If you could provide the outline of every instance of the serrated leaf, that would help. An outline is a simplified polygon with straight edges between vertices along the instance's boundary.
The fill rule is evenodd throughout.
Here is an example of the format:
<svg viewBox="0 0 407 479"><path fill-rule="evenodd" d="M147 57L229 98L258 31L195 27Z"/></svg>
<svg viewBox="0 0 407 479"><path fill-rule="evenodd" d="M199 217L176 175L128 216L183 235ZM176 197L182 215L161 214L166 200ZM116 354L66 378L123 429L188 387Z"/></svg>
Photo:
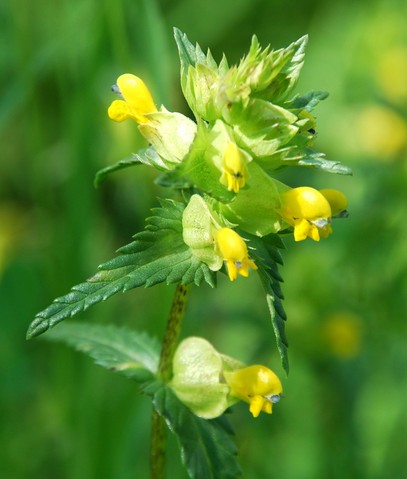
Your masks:
<svg viewBox="0 0 407 479"><path fill-rule="evenodd" d="M285 322L287 317L282 304L284 297L280 285L283 280L278 270L278 266L283 264L279 250L284 248L284 244L279 236L275 234L271 234L261 238L255 236L243 234L248 241L250 256L254 259L257 266L259 275L266 293L266 299L270 314L273 329L282 365L288 375L289 370L288 351L287 352L288 344L285 332Z"/></svg>
<svg viewBox="0 0 407 479"><path fill-rule="evenodd" d="M324 154L316 151L309 148L306 148L303 156L295 163L299 166L314 167L330 173L346 175L352 175L352 170L348 167L342 164L338 161L327 160Z"/></svg>
<svg viewBox="0 0 407 479"><path fill-rule="evenodd" d="M305 51L308 41L308 37L309 36L305 35L299 39L291 44L287 49L289 51L292 49L294 53L291 60L282 70L280 75L284 75L287 86L284 92L285 95L291 91L296 84L298 80L304 61Z"/></svg>
<svg viewBox="0 0 407 479"><path fill-rule="evenodd" d="M146 334L123 328L116 327L111 325L93 325L85 323L65 323L49 332L45 337L50 340L61 341L86 354L94 359L95 363L109 370L113 371L140 382L144 382L156 374L158 368L159 354L159 345L157 341Z"/></svg>
<svg viewBox="0 0 407 479"><path fill-rule="evenodd" d="M57 299L48 307L36 315L27 332L28 339L41 334L64 319L73 316L106 299L119 292L123 292L141 286L147 287L164 282L168 284L177 283L187 284L192 283L198 285L204 280L214 288L215 284L215 274L203 263L194 257L190 249L184 242L182 236L182 215L185 205L171 200L161 200L162 207L153 209L154 216L147 218L147 224L145 230L135 235L132 243L118 250L121 255L108 262L101 265L97 273L85 282L73 287L70 293Z"/></svg>
<svg viewBox="0 0 407 479"><path fill-rule="evenodd" d="M181 32L178 28L174 28L174 36L178 49L181 66L181 85L184 91L185 86L186 78L189 66L195 67L197 63L205 65L207 64L207 60L205 55L198 44L194 45L190 42L185 33Z"/></svg>
<svg viewBox="0 0 407 479"><path fill-rule="evenodd" d="M274 52L273 66L279 73L274 77L272 82L266 91L266 97L271 101L279 103L281 99L286 97L292 90L298 81L299 75L304 62L305 49L308 41L308 36L305 35L285 48Z"/></svg>
<svg viewBox="0 0 407 479"><path fill-rule="evenodd" d="M291 110L292 109L306 110L306 111L310 112L317 106L319 102L325 99L329 96L329 93L325 91L312 91L300 96L296 96L289 104L287 107Z"/></svg>
<svg viewBox="0 0 407 479"><path fill-rule="evenodd" d="M107 176L111 173L127 168L138 165L143 164L154 167L161 170L167 170L168 168L163 161L154 148L151 146L147 148L140 150L137 154L133 154L131 157L123 159L113 165L110 165L98 171L95 176L94 183L97 188L100 184L104 182Z"/></svg>
<svg viewBox="0 0 407 479"><path fill-rule="evenodd" d="M164 384L156 381L144 391L153 396L153 405L158 414L162 416L169 428L177 437L181 451L181 457L191 479L234 479L241 476L241 470L237 462L237 449L231 438L232 432L228 423L224 417L208 420L200 418L193 414L191 410L181 403L171 388Z"/></svg>

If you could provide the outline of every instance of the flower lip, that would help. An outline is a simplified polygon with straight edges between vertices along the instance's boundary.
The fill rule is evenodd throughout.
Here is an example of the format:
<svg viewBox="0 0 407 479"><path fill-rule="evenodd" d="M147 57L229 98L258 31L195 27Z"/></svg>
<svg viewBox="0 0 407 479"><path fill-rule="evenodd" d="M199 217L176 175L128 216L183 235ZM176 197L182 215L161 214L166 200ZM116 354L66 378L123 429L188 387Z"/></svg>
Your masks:
<svg viewBox="0 0 407 479"><path fill-rule="evenodd" d="M248 277L249 273L249 268L256 270L257 268L256 264L248 257L248 250L245 242L240 235L230 228L225 227L218 230L216 234L216 241L217 247L224 261L226 262L229 279L233 282L239 274L244 277Z"/></svg>

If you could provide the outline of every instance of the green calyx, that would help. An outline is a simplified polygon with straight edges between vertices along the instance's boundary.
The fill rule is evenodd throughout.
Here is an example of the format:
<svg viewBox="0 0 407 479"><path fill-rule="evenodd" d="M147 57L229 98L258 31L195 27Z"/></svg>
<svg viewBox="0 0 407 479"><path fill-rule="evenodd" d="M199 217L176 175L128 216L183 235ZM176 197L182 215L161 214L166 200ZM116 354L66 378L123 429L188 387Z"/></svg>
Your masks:
<svg viewBox="0 0 407 479"><path fill-rule="evenodd" d="M230 396L230 389L223 377L224 371L232 371L242 368L244 364L232 358L221 354L205 339L196 337L190 337L181 342L177 349L173 361L173 377L169 385L180 400L194 412L197 416L208 419L218 417L229 407L236 402L237 398Z"/></svg>
<svg viewBox="0 0 407 479"><path fill-rule="evenodd" d="M163 106L161 111L150 113L146 115L148 121L139 125L139 130L145 138L155 149L158 154L170 170L177 164L181 162L187 155L193 143L196 133L197 128L196 123L180 113L167 111Z"/></svg>
<svg viewBox="0 0 407 479"><path fill-rule="evenodd" d="M182 219L183 237L184 242L187 244L196 258L209 266L212 271L217 271L222 267L223 259L216 250L215 243L216 230L220 229L222 226L219 218L200 195L195 194L191 198L183 213Z"/></svg>
<svg viewBox="0 0 407 479"><path fill-rule="evenodd" d="M238 224L241 229L257 236L264 236L270 233L275 233L282 229L282 224L280 212L281 206L281 193L290 188L265 173L265 171L257 164L253 162L248 165L249 187L240 191L233 201L226 203L217 202L216 204L221 214L229 221L235 224Z"/></svg>

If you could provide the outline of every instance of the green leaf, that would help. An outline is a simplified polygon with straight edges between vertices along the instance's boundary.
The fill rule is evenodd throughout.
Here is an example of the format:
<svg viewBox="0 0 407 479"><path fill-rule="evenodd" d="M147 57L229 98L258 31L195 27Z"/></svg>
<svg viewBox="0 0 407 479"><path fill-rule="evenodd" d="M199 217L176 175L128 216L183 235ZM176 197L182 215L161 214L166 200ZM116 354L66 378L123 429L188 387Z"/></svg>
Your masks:
<svg viewBox="0 0 407 479"><path fill-rule="evenodd" d="M153 146L148 147L148 148L140 150L137 154L133 154L131 157L123 159L113 165L110 165L100 170L96 173L94 183L96 187L100 186L105 180L107 176L111 173L127 168L138 165L143 164L154 167L161 170L167 170L168 168L156 151Z"/></svg>
<svg viewBox="0 0 407 479"><path fill-rule="evenodd" d="M297 96L288 104L287 108L291 109L305 110L310 112L317 106L319 102L325 99L329 96L329 93L325 91L312 91L304 95Z"/></svg>
<svg viewBox="0 0 407 479"><path fill-rule="evenodd" d="M285 322L287 317L282 304L284 297L280 285L283 280L278 270L278 265L282 265L283 263L279 250L285 247L280 237L276 234L271 234L261 238L244 233L244 237L248 240L250 255L255 261L258 268L258 273L260 277L266 293L266 299L270 314L271 320L282 365L288 375L289 370L288 351L287 352L288 344L285 332Z"/></svg>
<svg viewBox="0 0 407 479"><path fill-rule="evenodd" d="M173 391L166 385L157 381L146 388L145 392L153 396L153 405L155 409L165 420L169 428L177 437L181 450L181 457L190 477L194 479L235 479L241 475L241 470L237 462L237 449L231 438L233 433L224 416L215 419L207 420L197 417L191 410L181 403Z"/></svg>
<svg viewBox="0 0 407 479"><path fill-rule="evenodd" d="M61 341L86 354L94 359L95 363L105 368L140 382L144 382L156 374L158 368L159 354L159 345L157 341L146 334L110 325L95 325L71 322L63 324L48 333L45 337L50 340Z"/></svg>
<svg viewBox="0 0 407 479"><path fill-rule="evenodd" d="M154 216L148 218L145 230L135 235L132 243L118 250L121 254L112 260L99 266L98 272L85 282L73 287L70 293L57 299L48 307L36 315L27 332L28 339L41 334L64 319L73 316L106 299L119 292L124 292L143 285L147 287L164 282L168 284L177 283L187 284L192 283L198 285L204 280L213 287L215 286L215 274L203 263L194 257L188 246L184 243L182 235L182 215L185 205L171 200L162 200L160 208L153 209Z"/></svg>
<svg viewBox="0 0 407 479"><path fill-rule="evenodd" d="M310 148L306 148L303 155L295 164L299 166L314 167L330 173L346 175L352 175L352 170L348 167L342 164L338 161L327 160L324 154L316 151Z"/></svg>
<svg viewBox="0 0 407 479"><path fill-rule="evenodd" d="M347 175L352 175L352 170L338 161L335 161L326 159L325 154L314 150L303 145L306 140L306 136L301 136L295 138L292 142L284 146L268 157L260 158L257 161L262 167L266 171L273 176L275 170L279 168L297 166L311 168L316 168L329 173Z"/></svg>

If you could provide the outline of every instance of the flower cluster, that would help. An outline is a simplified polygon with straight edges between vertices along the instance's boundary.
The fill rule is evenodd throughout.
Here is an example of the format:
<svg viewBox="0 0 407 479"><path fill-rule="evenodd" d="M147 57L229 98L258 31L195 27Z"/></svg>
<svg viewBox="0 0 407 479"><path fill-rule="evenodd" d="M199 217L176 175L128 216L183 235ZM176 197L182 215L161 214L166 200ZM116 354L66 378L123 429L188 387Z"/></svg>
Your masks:
<svg viewBox="0 0 407 479"><path fill-rule="evenodd" d="M250 257L244 234L261 237L274 233L285 233L293 231L295 241L302 241L308 237L318 241L332 234L332 219L346 216L347 200L341 192L334 190L319 190L306 186L292 188L275 179L276 171L285 166L303 166L343 173L346 169L326 159L313 149L317 125L312 111L319 101L328 95L324 92L312 92L302 96L291 96L302 66L307 37L303 37L285 49L275 50L261 47L254 36L249 51L237 66L229 66L225 57L218 65L209 52L206 56L198 46L192 46L184 35L175 31L181 62L181 84L185 98L195 117L195 121L179 113L157 107L148 88L140 78L128 73L121 75L112 89L122 98L113 101L108 111L109 117L116 121L131 119L137 123L140 132L150 144L147 163L165 172L160 179L163 184L178 188L181 184L188 202L184 211L183 226L183 238L195 256L216 272L225 264L230 281L234 281L238 275L245 276L258 267Z"/></svg>
<svg viewBox="0 0 407 479"><path fill-rule="evenodd" d="M169 209L149 226L149 233L165 230L176 236L185 254L176 264L181 274L171 269L169 276L154 269L154 281L161 280L199 283L201 277L212 278L217 271L224 271L232 282L257 270L264 286L283 368L288 372L287 345L284 332L285 315L281 304L280 278L277 268L281 243L277 235L293 234L295 242L308 238L317 241L332 234L332 219L347 217L347 200L344 194L334 189L318 190L309 186L291 187L277 179L278 171L289 166L315 168L333 173L349 174L350 170L337 162L327 160L323 154L313 149L318 125L312 110L328 95L324 92L314 91L301 96L292 94L302 66L307 36L282 49L261 48L254 36L248 54L236 65L229 66L226 56L217 64L210 53L204 54L198 45L192 45L183 33L174 30L181 63L181 88L195 120L180 113L168 111L164 106L158 108L148 88L140 78L128 73L121 75L112 89L120 98L113 101L107 113L113 121L134 120L149 146L137 154L131 163L140 162L160 170L158 183L173 189L181 200L176 208L180 215L176 218ZM189 338L179 345L173 361L173 375L170 384L177 397L197 415L204 418L216 418L237 400L244 400L255 418L262 412L271 413L274 404L280 400L282 389L281 382L274 372L262 365L247 366L216 351L210 343L200 338ZM155 249L159 253L172 246L167 243Z"/></svg>

